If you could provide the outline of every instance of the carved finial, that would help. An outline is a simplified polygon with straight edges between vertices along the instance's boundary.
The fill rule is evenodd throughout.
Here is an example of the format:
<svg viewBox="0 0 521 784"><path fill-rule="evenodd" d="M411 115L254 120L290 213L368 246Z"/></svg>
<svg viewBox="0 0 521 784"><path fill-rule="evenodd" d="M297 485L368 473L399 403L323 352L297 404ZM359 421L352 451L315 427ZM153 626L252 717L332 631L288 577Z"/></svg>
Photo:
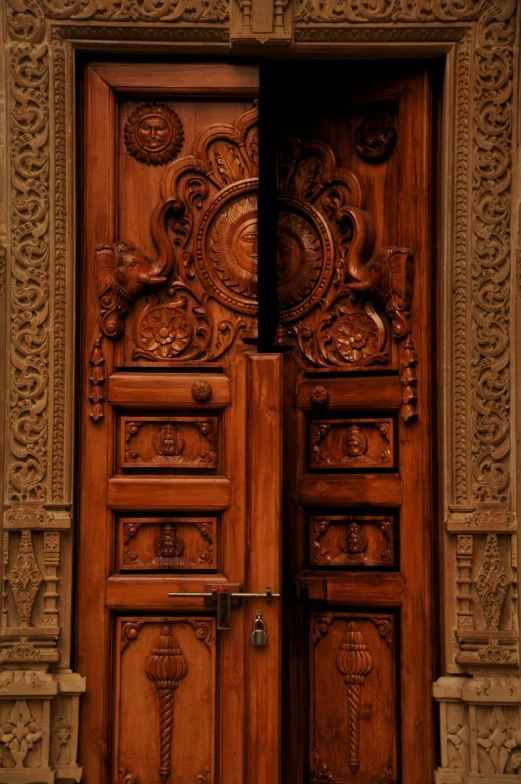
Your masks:
<svg viewBox="0 0 521 784"><path fill-rule="evenodd" d="M363 636L355 622L350 622L336 661L338 671L343 675L348 695L349 752L349 762L352 773L356 773L360 765L359 750L361 693L361 689L366 676L371 672L373 663Z"/></svg>
<svg viewBox="0 0 521 784"><path fill-rule="evenodd" d="M145 669L147 677L153 682L159 694L160 734L160 765L159 772L162 784L167 784L171 774L171 756L173 721L174 693L182 679L186 676L188 669L186 661L181 651L177 640L172 633L170 624L164 624L151 654L147 660Z"/></svg>

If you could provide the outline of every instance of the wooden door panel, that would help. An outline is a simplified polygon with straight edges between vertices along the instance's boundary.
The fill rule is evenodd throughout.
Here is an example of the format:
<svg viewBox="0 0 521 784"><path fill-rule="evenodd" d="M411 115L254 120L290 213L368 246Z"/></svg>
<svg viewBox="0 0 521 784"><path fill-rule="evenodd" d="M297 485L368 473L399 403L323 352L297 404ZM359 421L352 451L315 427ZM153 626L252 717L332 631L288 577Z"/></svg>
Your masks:
<svg viewBox="0 0 521 784"><path fill-rule="evenodd" d="M215 706L216 694L215 637L215 618L200 616L130 617L124 616L117 619L115 628L116 668L114 681L115 689L113 775L115 782L126 776L134 776L136 780L159 784L165 780L178 784L195 781L210 784L215 766Z"/></svg>
<svg viewBox="0 0 521 784"><path fill-rule="evenodd" d="M216 516L207 515L202 517L174 517L168 516L152 518L148 517L117 517L117 539L116 572L167 570L171 571L206 570L216 571L219 558L220 519Z"/></svg>
<svg viewBox="0 0 521 784"><path fill-rule="evenodd" d="M286 73L295 89L279 104L278 174L278 325L275 343L284 353L284 427L286 435L284 486L286 609L284 704L287 708L287 749L309 749L295 756L288 751L283 762L283 780L296 784L307 780L366 784L427 781L432 774L432 636L430 578L433 523L430 468L431 408L430 332L432 328L431 139L433 128L430 76L422 66L334 63L308 65ZM346 693L352 686L351 704L360 703L360 720L350 720ZM309 661L302 660L310 629L312 640ZM310 705L309 725L304 727L301 705ZM405 764L400 766L398 750L403 750Z"/></svg>
<svg viewBox="0 0 521 784"><path fill-rule="evenodd" d="M396 685L395 616L379 613L369 615L335 612L324 615L311 613L311 752L311 782L328 781L338 784L392 782L397 780L397 731L395 695Z"/></svg>
<svg viewBox="0 0 521 784"><path fill-rule="evenodd" d="M257 326L257 69L248 67L144 64L138 71L130 64L95 64L85 68L85 107L83 229L83 342L78 628L78 665L90 686L83 705L81 751L86 781L101 784L136 781L154 784L223 784L227 783L272 784L280 779L280 604L256 598L233 599L229 615L231 628L220 630L213 592L280 593L281 397L281 357L256 354ZM268 631L268 644L261 648L250 645L251 626L259 609Z"/></svg>

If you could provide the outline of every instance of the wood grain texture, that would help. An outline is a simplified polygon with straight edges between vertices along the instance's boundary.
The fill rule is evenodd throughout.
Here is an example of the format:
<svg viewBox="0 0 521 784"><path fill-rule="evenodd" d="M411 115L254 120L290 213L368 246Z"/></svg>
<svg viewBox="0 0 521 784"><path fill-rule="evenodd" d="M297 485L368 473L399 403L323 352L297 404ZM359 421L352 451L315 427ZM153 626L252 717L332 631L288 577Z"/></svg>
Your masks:
<svg viewBox="0 0 521 784"><path fill-rule="evenodd" d="M219 374L136 374L122 372L111 375L108 381L108 401L115 407L131 407L135 409L145 408L149 409L171 407L193 409L196 402L198 409L220 409L230 404L230 381L226 376ZM207 400L195 400L193 388L203 380L211 386L211 397Z"/></svg>

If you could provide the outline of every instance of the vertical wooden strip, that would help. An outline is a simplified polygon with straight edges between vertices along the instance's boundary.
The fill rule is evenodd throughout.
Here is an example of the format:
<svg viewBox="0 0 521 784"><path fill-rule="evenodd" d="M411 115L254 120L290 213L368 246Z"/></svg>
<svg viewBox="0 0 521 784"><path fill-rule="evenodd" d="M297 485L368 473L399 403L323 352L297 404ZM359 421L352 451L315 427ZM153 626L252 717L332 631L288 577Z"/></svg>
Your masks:
<svg viewBox="0 0 521 784"><path fill-rule="evenodd" d="M224 512L222 518L222 571L230 581L243 584L246 540L245 526L247 514L246 456L247 396L247 358L242 356L237 358L228 370L231 392L231 405L223 412L223 460L224 474L231 480L231 495L229 509ZM233 607L232 612L231 630L217 632L217 643L220 655L219 692L219 718L216 737L220 775L218 781L242 781L244 776L243 718L245 707L244 685L245 681L243 641L245 634L245 614L243 608Z"/></svg>
<svg viewBox="0 0 521 784"><path fill-rule="evenodd" d="M401 571L405 588L401 618L401 711L406 720L402 722L402 746L403 750L416 749L417 753L406 759L403 770L404 784L413 784L435 767L433 742L434 731L432 703L430 692L433 676L432 597L431 576L432 536L434 521L431 490L432 480L431 447L432 406L431 333L433 326L431 273L432 254L431 173L432 117L432 97L428 73L424 71L411 81L401 98L399 114L405 118L416 117L415 122L403 122L400 129L402 148L416 151L411 162L400 169L399 190L401 207L399 217L399 242L411 242L415 252L415 270L412 321L418 355L418 418L405 424L399 420L400 473L402 478L404 502L400 510ZM418 646L418 640L425 640L424 644Z"/></svg>
<svg viewBox="0 0 521 784"><path fill-rule="evenodd" d="M110 614L106 611L104 590L100 590L111 570L112 540L112 515L106 508L107 478L112 472L111 447L112 423L110 414L96 424L89 418L90 402L88 397L90 366L88 361L97 332L96 320L99 309L93 260L96 246L115 235L115 178L114 174L115 98L109 86L89 67L85 73L83 160L84 191L82 202L83 270L82 285L84 292L80 321L82 332L82 361L79 388L81 392L80 473L83 479L80 489L79 513L80 517L78 555L78 598L77 631L78 638L77 665L79 673L87 678L88 689L81 703L82 738L80 754L85 780L103 784L107 781L108 730L108 707L110 703ZM112 367L112 348L105 345L105 369Z"/></svg>
<svg viewBox="0 0 521 784"><path fill-rule="evenodd" d="M248 453L247 458L249 486L247 537L247 591L264 591L267 586L279 593L281 585L281 488L282 466L282 357L278 355L256 355L248 358ZM243 613L246 621L246 730L245 734L246 760L245 780L250 784L277 784L280 780L280 690L281 668L280 656L281 634L281 599L275 599L270 607L260 600L245 600ZM255 647L248 640L257 608L261 610L268 637L267 646Z"/></svg>

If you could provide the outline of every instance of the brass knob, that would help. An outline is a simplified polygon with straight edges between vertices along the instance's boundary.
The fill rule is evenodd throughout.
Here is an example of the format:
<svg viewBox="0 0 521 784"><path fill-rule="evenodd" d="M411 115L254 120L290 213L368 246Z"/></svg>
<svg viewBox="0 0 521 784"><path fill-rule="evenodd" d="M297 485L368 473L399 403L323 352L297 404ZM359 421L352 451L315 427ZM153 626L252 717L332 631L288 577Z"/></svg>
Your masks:
<svg viewBox="0 0 521 784"><path fill-rule="evenodd" d="M191 389L192 395L195 400L199 402L206 402L210 400L212 396L213 391L212 387L210 383L204 380L201 380L194 383Z"/></svg>

